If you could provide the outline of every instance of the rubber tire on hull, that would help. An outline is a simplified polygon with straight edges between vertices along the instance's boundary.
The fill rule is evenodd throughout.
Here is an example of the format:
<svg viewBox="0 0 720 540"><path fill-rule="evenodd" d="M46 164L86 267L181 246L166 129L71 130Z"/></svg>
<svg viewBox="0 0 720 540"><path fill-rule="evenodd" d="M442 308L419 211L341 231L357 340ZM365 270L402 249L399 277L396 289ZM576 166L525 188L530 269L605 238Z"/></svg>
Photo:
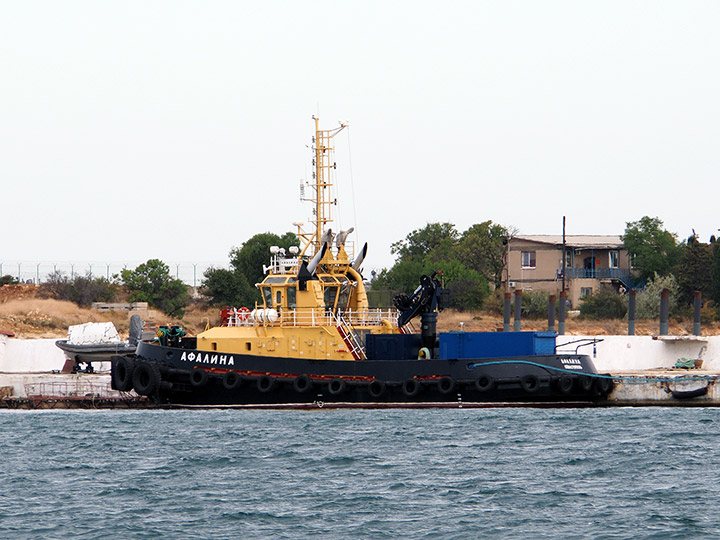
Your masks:
<svg viewBox="0 0 720 540"><path fill-rule="evenodd" d="M584 393L587 393L591 391L593 387L593 378L586 375L580 375L577 381L579 390Z"/></svg>
<svg viewBox="0 0 720 540"><path fill-rule="evenodd" d="M260 392L265 393L270 392L275 386L275 382L276 382L275 378L268 375L261 375L257 380L257 388Z"/></svg>
<svg viewBox="0 0 720 540"><path fill-rule="evenodd" d="M595 382L595 388L598 395L602 397L606 397L612 390L614 386L614 383L612 379L603 377L604 378L598 378Z"/></svg>
<svg viewBox="0 0 720 540"><path fill-rule="evenodd" d="M438 380L437 385L439 391L443 394L449 394L454 390L455 386L455 381L450 376L445 376Z"/></svg>
<svg viewBox="0 0 720 540"><path fill-rule="evenodd" d="M115 362L112 372L112 381L118 391L128 391L132 389L133 373L135 366L135 362L133 359L126 357L118 357Z"/></svg>
<svg viewBox="0 0 720 540"><path fill-rule="evenodd" d="M374 380L369 383L368 388L369 393L371 397L376 398L376 399L380 397L385 393L386 389L386 383L380 380Z"/></svg>
<svg viewBox="0 0 720 540"><path fill-rule="evenodd" d="M160 371L157 365L144 362L138 364L134 367L132 380L133 382L133 387L138 394L145 396L149 396L153 395L161 381Z"/></svg>
<svg viewBox="0 0 720 540"><path fill-rule="evenodd" d="M402 390L404 394L408 397L413 397L419 394L422 388L421 384L418 380L414 379L408 379L402 383Z"/></svg>
<svg viewBox="0 0 720 540"><path fill-rule="evenodd" d="M313 385L312 381L309 376L303 374L296 377L293 382L293 387L295 391L299 393L303 393L307 392L311 389Z"/></svg>
<svg viewBox="0 0 720 540"><path fill-rule="evenodd" d="M233 390L240 386L242 382L241 376L237 373L233 371L227 371L223 376L223 387L229 390Z"/></svg>
<svg viewBox="0 0 720 540"><path fill-rule="evenodd" d="M337 396L341 394L346 390L347 386L346 382L342 379L338 378L333 378L328 384L328 391L332 396Z"/></svg>
<svg viewBox="0 0 720 540"><path fill-rule="evenodd" d="M574 383L573 382L573 378L567 375L561 375L556 381L556 386L559 392L564 395L567 395L571 393L573 388Z"/></svg>
<svg viewBox="0 0 720 540"><path fill-rule="evenodd" d="M198 388L202 387L206 385L208 381L208 375L207 371L201 368L195 368L191 373L190 378L190 382L192 386Z"/></svg>
<svg viewBox="0 0 720 540"><path fill-rule="evenodd" d="M540 386L540 380L538 376L533 374L528 374L521 377L520 382L522 389L526 392L531 394L535 393L539 390Z"/></svg>
<svg viewBox="0 0 720 540"><path fill-rule="evenodd" d="M496 387L497 383L492 376L483 374L478 377L475 382L475 386L477 390L484 393L493 391Z"/></svg>

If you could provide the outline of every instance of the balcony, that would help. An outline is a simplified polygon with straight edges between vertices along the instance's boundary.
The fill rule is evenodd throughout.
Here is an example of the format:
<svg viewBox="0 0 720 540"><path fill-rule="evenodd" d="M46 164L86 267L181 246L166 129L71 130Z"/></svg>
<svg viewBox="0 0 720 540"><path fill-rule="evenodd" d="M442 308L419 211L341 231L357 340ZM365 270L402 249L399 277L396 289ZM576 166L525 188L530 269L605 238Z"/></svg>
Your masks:
<svg viewBox="0 0 720 540"><path fill-rule="evenodd" d="M616 279L627 285L631 284L632 280L629 272L628 271L616 268L565 268L565 275L566 279ZM561 276L561 271L558 272Z"/></svg>

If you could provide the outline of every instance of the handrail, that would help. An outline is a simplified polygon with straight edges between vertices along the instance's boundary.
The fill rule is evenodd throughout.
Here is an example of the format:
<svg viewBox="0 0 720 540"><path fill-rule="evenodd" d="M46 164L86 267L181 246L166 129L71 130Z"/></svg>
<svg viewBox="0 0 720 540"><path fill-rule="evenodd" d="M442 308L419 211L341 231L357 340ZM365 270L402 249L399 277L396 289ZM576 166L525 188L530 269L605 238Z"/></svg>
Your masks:
<svg viewBox="0 0 720 540"><path fill-rule="evenodd" d="M300 309L273 311L273 317L267 317L264 311L262 317L254 315L250 312L240 311L233 309L228 318L227 326L234 327L246 327L266 324L273 326L288 327L335 326L338 319L342 318L344 322L353 327L380 326L397 321L398 313L397 309L388 309L374 308L359 310L344 310L336 315L331 311L313 308L305 309ZM266 319L265 323L262 319Z"/></svg>
<svg viewBox="0 0 720 540"><path fill-rule="evenodd" d="M559 348L568 345L579 343L575 349L575 354L578 354L579 349L584 346L593 345L593 356L596 356L596 347L597 343L604 341L604 339L592 338L583 338L576 340L571 341L561 344L556 344L554 348L554 353L557 354Z"/></svg>

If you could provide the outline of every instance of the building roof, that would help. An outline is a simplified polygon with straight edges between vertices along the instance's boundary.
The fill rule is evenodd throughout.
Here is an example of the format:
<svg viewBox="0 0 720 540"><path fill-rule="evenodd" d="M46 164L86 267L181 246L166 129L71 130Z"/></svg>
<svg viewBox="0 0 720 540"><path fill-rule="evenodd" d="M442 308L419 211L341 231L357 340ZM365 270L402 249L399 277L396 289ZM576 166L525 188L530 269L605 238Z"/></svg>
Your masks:
<svg viewBox="0 0 720 540"><path fill-rule="evenodd" d="M624 244L620 235L566 235L565 239L566 246L575 249L583 248L602 249L617 249L622 248ZM516 235L513 239L554 245L558 246L562 246L563 242L563 235Z"/></svg>

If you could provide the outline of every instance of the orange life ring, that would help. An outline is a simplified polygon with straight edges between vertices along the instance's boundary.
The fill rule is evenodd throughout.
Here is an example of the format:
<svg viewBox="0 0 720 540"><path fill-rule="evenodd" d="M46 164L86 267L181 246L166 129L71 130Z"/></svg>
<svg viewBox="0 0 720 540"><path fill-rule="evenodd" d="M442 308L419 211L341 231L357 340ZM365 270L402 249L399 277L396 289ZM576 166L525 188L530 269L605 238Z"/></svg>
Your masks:
<svg viewBox="0 0 720 540"><path fill-rule="evenodd" d="M250 310L246 307L240 307L238 311L238 316L239 320L244 321L248 319L250 314Z"/></svg>

